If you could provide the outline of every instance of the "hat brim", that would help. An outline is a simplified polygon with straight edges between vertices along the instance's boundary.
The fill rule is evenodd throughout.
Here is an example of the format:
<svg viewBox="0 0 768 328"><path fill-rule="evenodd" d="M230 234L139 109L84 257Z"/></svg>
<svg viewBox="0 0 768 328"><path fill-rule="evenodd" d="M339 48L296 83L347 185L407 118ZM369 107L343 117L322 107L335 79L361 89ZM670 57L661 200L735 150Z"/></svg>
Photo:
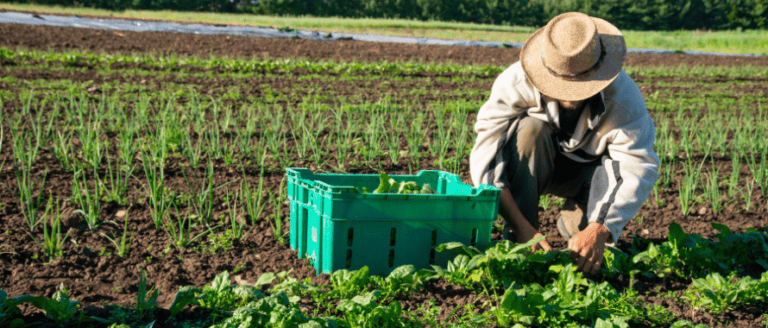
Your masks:
<svg viewBox="0 0 768 328"><path fill-rule="evenodd" d="M614 81L620 72L626 55L626 43L620 31L615 26L600 18L590 17L593 21L597 28L597 32L600 38L606 54L602 62L596 69L578 80L566 80L549 72L542 60L543 36L544 26L532 34L524 44L520 53L520 59L523 70L530 81L542 94L555 99L567 101L577 101L586 99L598 93Z"/></svg>

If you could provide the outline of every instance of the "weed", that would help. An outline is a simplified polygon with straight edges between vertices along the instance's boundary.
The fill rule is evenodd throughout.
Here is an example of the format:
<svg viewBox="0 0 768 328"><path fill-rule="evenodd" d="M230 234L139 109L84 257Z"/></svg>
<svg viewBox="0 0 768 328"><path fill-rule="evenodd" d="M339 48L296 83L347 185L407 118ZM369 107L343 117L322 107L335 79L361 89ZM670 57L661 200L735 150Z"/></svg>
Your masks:
<svg viewBox="0 0 768 328"><path fill-rule="evenodd" d="M127 237L127 230L129 218L129 212L130 211L126 210L125 218L124 231L123 235L119 242L114 238L112 238L102 233L103 236L111 241L115 246L117 251L117 255L121 257L125 257L130 248L131 243L133 238L133 231L129 240Z"/></svg>
<svg viewBox="0 0 768 328"><path fill-rule="evenodd" d="M11 251L4 252L0 252L0 255L5 254L16 254L15 251L12 246L5 244L1 245L0 244L0 249L4 248L6 247L10 249Z"/></svg>

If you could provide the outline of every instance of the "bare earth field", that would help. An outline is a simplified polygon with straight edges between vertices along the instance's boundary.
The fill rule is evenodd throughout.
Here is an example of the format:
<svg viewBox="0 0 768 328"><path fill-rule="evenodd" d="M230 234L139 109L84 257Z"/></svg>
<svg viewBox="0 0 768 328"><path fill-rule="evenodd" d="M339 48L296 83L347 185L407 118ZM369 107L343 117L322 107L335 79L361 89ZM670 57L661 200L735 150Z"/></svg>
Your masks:
<svg viewBox="0 0 768 328"><path fill-rule="evenodd" d="M62 201L62 227L71 234L61 257L49 263L30 237L17 194L17 177L11 164L15 161L10 119L4 119L0 165L0 245L9 245L14 252L0 253L0 288L12 296L27 294L50 297L62 282L90 316L107 317L112 306L133 303L139 281L137 266L145 267L149 283L160 288L158 326L173 326L167 310L180 286L204 286L225 269L240 283L254 282L265 272L291 271L290 276L300 280L310 278L313 284L330 284L328 275L317 276L314 269L286 244L279 244L268 219L258 220L251 234L224 250L205 252L205 237L185 249L174 248L168 234L156 228L141 188L145 173L139 168L128 182L128 205L103 201L98 211L99 218L115 221L103 224L96 233L90 230L73 204ZM34 89L44 93L46 82L67 81L61 90L69 88L97 102L124 86L137 87L130 94L191 89L205 97L222 98L224 104L235 108L268 96L276 98L275 103L289 110L311 95L320 103L333 104L337 98L354 103L374 103L388 96L403 101L423 104L465 100L481 103L486 98L496 76L421 73L396 76L374 73L314 73L298 70L238 77L222 68L178 67L170 70L134 63L112 64L109 71L80 64L71 69L45 66L43 62L2 60L0 70L0 90L15 95ZM520 50L367 43L351 41L329 42L288 39L267 39L221 36L126 32L0 24L0 47L53 52L78 51L113 54L177 54L181 56L321 60L375 62L384 60L483 65L506 65L516 61ZM726 201L721 211L715 213L706 202L694 202L690 215L681 214L677 188L663 188L645 204L637 215L643 220L629 222L617 247L627 252L648 240L658 244L666 240L670 223L678 223L686 233L698 233L707 238L714 238L713 222L725 225L738 234L749 228L768 227L767 198L756 188L744 198L723 196ZM668 77L632 75L646 97L696 99L727 85L726 98L744 101L736 116L754 116L765 103L748 99L763 97L768 85L767 77ZM681 294L691 282L638 275L634 280L621 275L610 279L593 276L596 281L607 280L619 291L634 287L645 302L666 307L678 318L714 326L745 327L765 326L764 309L746 307L711 315L660 295ZM468 303L480 308L487 299L466 288L440 279L428 282L424 293L393 296L406 309L414 310L434 299L434 306L440 308L439 322L451 322L463 314ZM307 156L290 158L293 166L329 171L342 166L349 173L411 174L416 166L406 155L394 161L386 155L378 158L378 166L362 164L354 155L341 161L335 156L337 148L329 142L330 157L320 166ZM625 64L639 68L662 66L745 66L768 67L768 58L704 56L628 54ZM74 173L63 166L50 147L43 146L31 171L33 179L45 177L44 189L34 197L48 195L62 200L71 198ZM169 156L164 169L165 187L180 193L193 193L184 176L206 179L204 165L197 169L183 156ZM231 184L236 189L244 175L252 185L259 178L260 170L253 165L229 164L218 158L214 162L213 185ZM555 219L560 210L558 204L540 208L541 228L555 248L564 248L566 243L556 231ZM276 158L269 156L264 168L264 189L277 191L285 173ZM128 231L134 233L131 249L125 257L116 256L113 244L101 234L121 236L128 211ZM730 153L716 154L703 165L705 173L715 167L725 176L734 171ZM264 197L266 205L262 219L276 212L286 221L281 230L286 237L290 232L288 203L275 204ZM213 218L224 217L229 211L224 187L214 192ZM655 111L648 102L655 120L671 119L673 139L681 138L680 122L663 110ZM10 118L23 108L23 100L4 98L3 116ZM46 323L39 327L58 326L33 307L23 306L23 314ZM207 314L192 305L176 316L177 322L199 318ZM119 136L115 130L104 133L109 155L118 153ZM336 313L335 305L313 304L312 299L302 299L302 309L309 313L318 308ZM437 157L426 152L419 160L419 169L436 169ZM704 106L683 116L685 120L703 120L713 109ZM752 175L746 162L741 160L736 177L745 185ZM466 157L457 168L464 182L470 184ZM72 155L82 159L82 143L74 137ZM288 137L284 147L294 149L302 141L300 136ZM744 273L758 278L765 269L753 264ZM320 128L318 143L332 137L327 126ZM436 132L434 123L422 122L426 135ZM253 137L256 141L268 128L258 126ZM56 109L50 104L41 104L45 115ZM683 177L675 173L670 182L675 187ZM468 112L466 122L475 122L475 112ZM224 97L235 87L239 96ZM31 234L40 239L43 234L39 228ZM409 146L404 138L399 142L402 150ZM498 241L500 234L496 226L492 238ZM672 164L682 171L683 160ZM632 326L654 326L649 321ZM683 158L683 151L668 156ZM210 111L205 120L216 121ZM729 133L727 143L737 138ZM704 161L699 153L692 159Z"/></svg>

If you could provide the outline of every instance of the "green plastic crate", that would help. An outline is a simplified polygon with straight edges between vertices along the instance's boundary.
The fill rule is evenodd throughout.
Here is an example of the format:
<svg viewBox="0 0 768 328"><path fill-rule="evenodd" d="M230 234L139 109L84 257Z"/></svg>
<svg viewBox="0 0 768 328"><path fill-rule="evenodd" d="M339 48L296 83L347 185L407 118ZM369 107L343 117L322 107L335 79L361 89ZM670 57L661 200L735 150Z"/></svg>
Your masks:
<svg viewBox="0 0 768 328"><path fill-rule="evenodd" d="M342 269L355 270L365 266L369 266L371 274L386 276L399 265L412 264L418 269L429 268L432 264L444 267L456 254L435 252L435 247L442 243L456 241L483 249L490 243L492 224L497 215L501 189L483 184L478 188L462 183L457 175L440 171L421 171L416 175L390 175L397 181L414 181L420 185L428 182L437 193L433 195L407 194L361 194L355 188L374 190L379 186L379 174L316 174L305 168L288 168L286 174L288 178L287 192L290 203L291 247L298 251L299 258L309 257L318 274Z"/></svg>

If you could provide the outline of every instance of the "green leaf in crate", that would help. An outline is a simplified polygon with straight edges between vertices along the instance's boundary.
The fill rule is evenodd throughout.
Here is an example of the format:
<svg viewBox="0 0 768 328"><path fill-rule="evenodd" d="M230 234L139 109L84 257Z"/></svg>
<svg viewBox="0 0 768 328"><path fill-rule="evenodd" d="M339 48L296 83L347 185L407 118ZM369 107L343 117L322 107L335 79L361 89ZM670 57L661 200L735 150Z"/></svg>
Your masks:
<svg viewBox="0 0 768 328"><path fill-rule="evenodd" d="M415 181L399 182L390 177L384 172L380 172L380 183L377 189L372 192L375 194L387 193L406 194L437 194L437 192L427 183L420 187ZM368 188L362 187L362 193L368 193ZM361 188L357 187L355 188L360 192Z"/></svg>
<svg viewBox="0 0 768 328"><path fill-rule="evenodd" d="M380 172L380 183L378 187L373 193L384 193L388 192L391 186L390 180L391 180L387 174L383 172Z"/></svg>
<svg viewBox="0 0 768 328"><path fill-rule="evenodd" d="M421 189L420 192L422 194L437 194L437 192L428 184L430 183L425 183Z"/></svg>
<svg viewBox="0 0 768 328"><path fill-rule="evenodd" d="M388 189L387 193L399 193L401 183L397 182L393 179L390 178L388 182L390 185L389 189Z"/></svg>
<svg viewBox="0 0 768 328"><path fill-rule="evenodd" d="M398 193L409 193L413 191L420 191L420 189L417 183L413 181L409 181L401 184L397 192Z"/></svg>

